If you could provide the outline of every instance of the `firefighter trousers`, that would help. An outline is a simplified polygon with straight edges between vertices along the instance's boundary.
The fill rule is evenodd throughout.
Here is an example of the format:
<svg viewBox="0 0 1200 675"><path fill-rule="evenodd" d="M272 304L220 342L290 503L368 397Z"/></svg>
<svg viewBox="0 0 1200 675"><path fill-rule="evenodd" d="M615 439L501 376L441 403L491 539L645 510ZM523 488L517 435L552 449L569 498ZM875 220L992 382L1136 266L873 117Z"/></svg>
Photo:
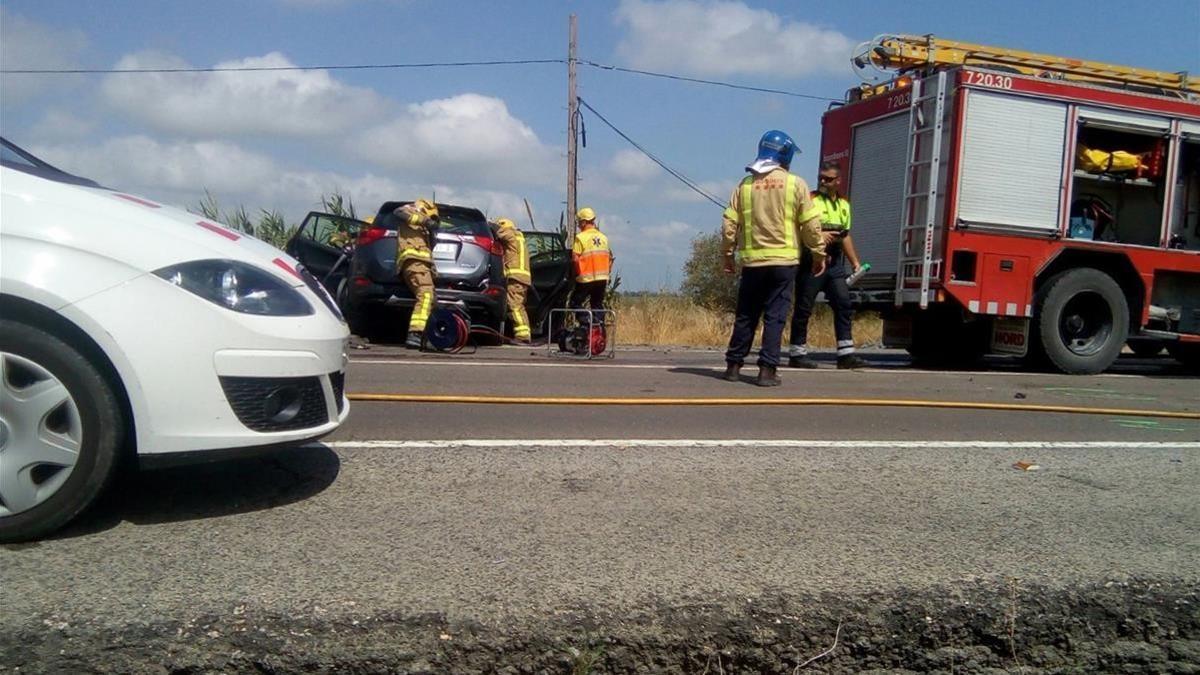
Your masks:
<svg viewBox="0 0 1200 675"><path fill-rule="evenodd" d="M742 365L751 348L760 319L764 323L758 361L759 366L779 366L782 335L796 277L797 266L793 265L744 267L739 281L735 322L725 361L730 364Z"/></svg>
<svg viewBox="0 0 1200 675"><path fill-rule="evenodd" d="M820 276L813 276L810 265L802 264L796 280L795 302L790 331L790 356L805 356L808 352L807 343L808 325L814 308L816 296L823 291L833 313L838 357L847 356L855 352L852 330L853 309L851 305L849 289L840 268L831 270Z"/></svg>
<svg viewBox="0 0 1200 675"><path fill-rule="evenodd" d="M522 341L528 341L531 337L531 330L525 304L529 286L523 282L509 277L507 281L507 290L506 295L508 311L513 323L513 334L515 339Z"/></svg>
<svg viewBox="0 0 1200 675"><path fill-rule="evenodd" d="M402 263L400 275L414 296L415 301L408 328L409 333L424 331L429 316L435 302L435 296L432 266L427 262L415 260L409 260Z"/></svg>

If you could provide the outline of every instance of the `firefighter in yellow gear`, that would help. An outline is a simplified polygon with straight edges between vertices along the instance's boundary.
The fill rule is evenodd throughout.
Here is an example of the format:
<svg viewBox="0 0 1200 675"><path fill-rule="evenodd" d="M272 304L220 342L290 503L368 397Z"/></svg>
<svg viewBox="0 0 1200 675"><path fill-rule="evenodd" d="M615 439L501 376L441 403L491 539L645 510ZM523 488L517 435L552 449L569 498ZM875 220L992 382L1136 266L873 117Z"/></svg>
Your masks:
<svg viewBox="0 0 1200 675"><path fill-rule="evenodd" d="M396 208L393 213L397 220L397 251L396 262L398 273L413 294L415 301L409 324L405 346L410 349L420 349L426 324L435 302L434 279L434 268L430 242L432 234L436 231L439 214L436 205L427 200L420 199Z"/></svg>
<svg viewBox="0 0 1200 675"><path fill-rule="evenodd" d="M511 219L501 218L496 221L496 237L502 244L504 251L503 261L507 287L507 302L509 314L512 320L514 339L527 343L531 338L531 329L525 303L531 280L529 254L524 237Z"/></svg>

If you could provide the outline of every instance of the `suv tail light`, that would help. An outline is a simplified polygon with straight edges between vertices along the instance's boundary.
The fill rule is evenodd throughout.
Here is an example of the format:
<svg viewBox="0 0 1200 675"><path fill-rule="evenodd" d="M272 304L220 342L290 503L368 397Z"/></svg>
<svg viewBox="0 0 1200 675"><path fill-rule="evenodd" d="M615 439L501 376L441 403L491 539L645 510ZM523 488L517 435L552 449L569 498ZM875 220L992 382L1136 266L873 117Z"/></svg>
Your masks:
<svg viewBox="0 0 1200 675"><path fill-rule="evenodd" d="M476 235L474 236L463 236L462 239L464 242L468 242L487 250L493 255L503 256L503 249L499 240L486 236Z"/></svg>
<svg viewBox="0 0 1200 675"><path fill-rule="evenodd" d="M387 228L374 226L360 230L356 244L361 247L379 240L385 238L389 232Z"/></svg>

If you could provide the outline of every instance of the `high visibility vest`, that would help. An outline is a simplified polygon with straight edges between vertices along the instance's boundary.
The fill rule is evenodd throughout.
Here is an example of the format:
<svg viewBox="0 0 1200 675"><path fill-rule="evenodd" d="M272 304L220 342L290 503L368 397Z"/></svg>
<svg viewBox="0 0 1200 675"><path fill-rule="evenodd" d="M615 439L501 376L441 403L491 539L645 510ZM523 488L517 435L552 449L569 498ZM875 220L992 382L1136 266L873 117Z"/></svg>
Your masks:
<svg viewBox="0 0 1200 675"><path fill-rule="evenodd" d="M531 276L528 250L522 233L514 227L504 227L497 230L497 235L504 247L504 270L506 278L510 278L527 284L531 283Z"/></svg>
<svg viewBox="0 0 1200 675"><path fill-rule="evenodd" d="M596 228L590 227L579 232L576 236L573 248L576 265L576 281L582 283L597 281L606 281L610 278L611 264L611 254L607 237Z"/></svg>
<svg viewBox="0 0 1200 675"><path fill-rule="evenodd" d="M726 215L730 220L740 222L740 235L736 249L741 260L745 262L773 259L799 258L799 249L796 243L795 197L797 177L789 173L786 178L785 189L783 228L784 241L783 246L756 241L753 220L753 176L745 177L740 186L740 214L727 208ZM810 215L805 220L814 216Z"/></svg>
<svg viewBox="0 0 1200 675"><path fill-rule="evenodd" d="M811 194L815 205L822 209L821 221L823 231L849 231L851 223L851 213L849 201L844 198L831 198L818 191Z"/></svg>

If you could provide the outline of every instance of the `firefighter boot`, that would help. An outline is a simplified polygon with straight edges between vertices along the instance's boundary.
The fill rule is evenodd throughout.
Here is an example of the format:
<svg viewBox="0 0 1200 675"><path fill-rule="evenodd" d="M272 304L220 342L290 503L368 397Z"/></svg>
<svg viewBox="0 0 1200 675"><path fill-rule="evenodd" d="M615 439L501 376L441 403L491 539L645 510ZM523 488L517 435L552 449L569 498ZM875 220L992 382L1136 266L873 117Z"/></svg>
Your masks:
<svg viewBox="0 0 1200 675"><path fill-rule="evenodd" d="M729 363L723 377L726 381L736 382L740 380L740 371L743 365L734 363Z"/></svg>
<svg viewBox="0 0 1200 675"><path fill-rule="evenodd" d="M759 374L754 384L764 387L779 386L782 380L777 376L777 366L761 365L759 369Z"/></svg>
<svg viewBox="0 0 1200 675"><path fill-rule="evenodd" d="M837 369L855 369L867 367L869 364L864 360L854 354L851 354L843 356L837 358Z"/></svg>
<svg viewBox="0 0 1200 675"><path fill-rule="evenodd" d="M422 332L412 331L408 333L405 343L405 347L408 349L421 349L422 345Z"/></svg>

